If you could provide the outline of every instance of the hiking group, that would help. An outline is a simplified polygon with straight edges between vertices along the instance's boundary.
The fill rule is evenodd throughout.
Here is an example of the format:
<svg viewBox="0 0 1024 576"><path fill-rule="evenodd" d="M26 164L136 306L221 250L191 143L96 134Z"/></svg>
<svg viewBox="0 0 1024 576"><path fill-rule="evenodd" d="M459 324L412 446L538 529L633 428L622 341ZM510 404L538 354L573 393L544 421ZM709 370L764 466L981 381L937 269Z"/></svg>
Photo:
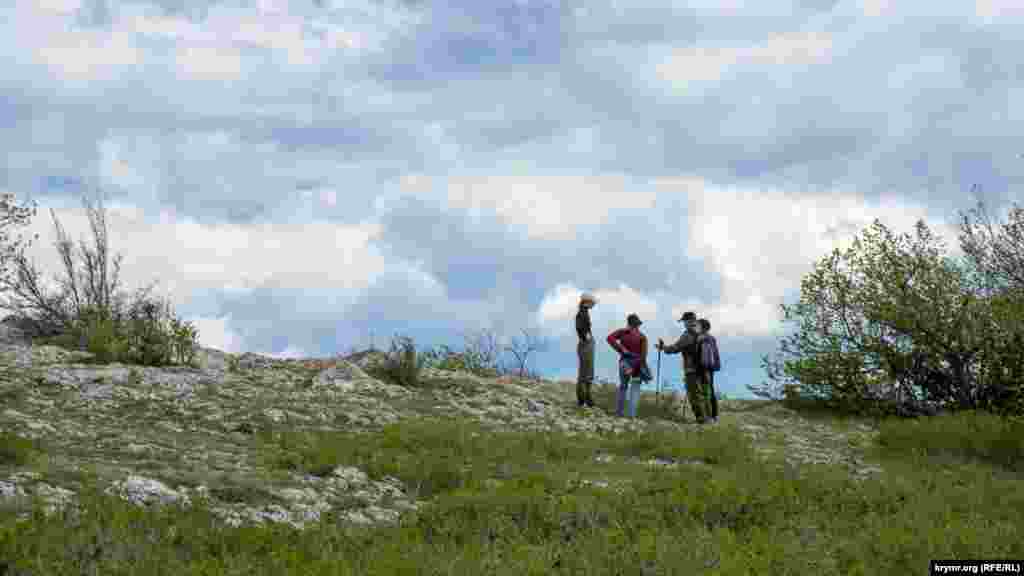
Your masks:
<svg viewBox="0 0 1024 576"><path fill-rule="evenodd" d="M688 310L677 320L684 323L685 331L673 344L666 345L660 337L656 346L659 352L658 369L660 373L660 353L681 354L683 376L690 405L698 424L718 423L718 409L714 386L714 373L721 369L716 339L710 333L710 322L704 318L698 319L694 312ZM642 322L636 314L628 314L626 327L615 330L607 336L606 341L619 355L619 381L616 409L617 416L636 417L641 386L652 379L647 363L648 339L640 330ZM593 295L586 293L581 297L576 318L576 329L579 340L577 349L578 355L577 401L579 406L594 407L591 391L594 379L594 365L595 347L589 311L597 302Z"/></svg>

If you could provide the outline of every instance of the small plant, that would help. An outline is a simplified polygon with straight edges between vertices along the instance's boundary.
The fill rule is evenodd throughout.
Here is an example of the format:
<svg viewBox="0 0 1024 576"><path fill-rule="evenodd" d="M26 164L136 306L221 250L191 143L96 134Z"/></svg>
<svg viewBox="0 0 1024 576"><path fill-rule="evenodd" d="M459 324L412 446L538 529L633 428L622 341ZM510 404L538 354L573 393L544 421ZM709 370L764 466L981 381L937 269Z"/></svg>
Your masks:
<svg viewBox="0 0 1024 576"><path fill-rule="evenodd" d="M182 322L178 319L173 317L170 320L172 336L171 344L175 359L178 363L190 365L194 363L197 345L198 329L190 322Z"/></svg>
<svg viewBox="0 0 1024 576"><path fill-rule="evenodd" d="M396 335L392 340L390 350L385 361L379 364L371 366L369 370L373 376L391 383L407 387L416 387L420 385L420 374L427 361L422 356L418 359L413 339L406 336Z"/></svg>
<svg viewBox="0 0 1024 576"><path fill-rule="evenodd" d="M29 464L34 460L35 454L38 450L35 442L30 439L22 437L10 432L2 431L0 434L0 464L5 465L23 466Z"/></svg>
<svg viewBox="0 0 1024 576"><path fill-rule="evenodd" d="M240 360L237 356L233 355L227 355L227 365L229 373L236 373L240 372Z"/></svg>

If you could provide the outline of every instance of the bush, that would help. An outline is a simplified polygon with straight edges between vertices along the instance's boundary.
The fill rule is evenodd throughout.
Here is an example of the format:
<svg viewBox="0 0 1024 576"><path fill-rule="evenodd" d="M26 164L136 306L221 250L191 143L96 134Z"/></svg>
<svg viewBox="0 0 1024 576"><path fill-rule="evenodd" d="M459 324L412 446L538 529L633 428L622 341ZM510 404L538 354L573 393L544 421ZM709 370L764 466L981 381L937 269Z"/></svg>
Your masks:
<svg viewBox="0 0 1024 576"><path fill-rule="evenodd" d="M170 314L169 309L152 300L137 298L126 315L116 307L112 310L95 307L84 308L75 316L66 332L43 340L42 343L52 344L71 349L81 349L94 355L93 362L103 364L116 362L147 366L168 366L176 363L192 365L196 353L198 332L191 323L181 321Z"/></svg>
<svg viewBox="0 0 1024 576"><path fill-rule="evenodd" d="M106 231L105 210L101 207L97 210L83 198L94 236L95 246L92 250L83 241L80 246L84 274L75 267L74 248L57 219L53 215L58 237L57 248L65 267L66 277L61 294L49 295L40 280L41 273L25 256L23 249L5 250L3 264L13 264L11 278L0 274L0 293L11 296L0 307L15 311L15 321L28 327L32 337L70 349L83 349L91 352L98 363L121 362L161 367L178 362L191 364L195 353L197 332L194 326L180 321L159 303L144 296L149 289L139 292L127 314L123 314L120 306L122 294L117 290L121 256L114 257L112 275L108 269L108 235Z"/></svg>
<svg viewBox="0 0 1024 576"><path fill-rule="evenodd" d="M369 371L371 375L379 379L398 385L408 387L418 387L420 383L420 374L426 363L423 357L418 358L413 339L405 336L396 335L392 340L390 349L384 362L370 366Z"/></svg>
<svg viewBox="0 0 1024 576"><path fill-rule="evenodd" d="M480 377L490 378L498 376L503 372L498 364L498 350L497 339L493 333L486 331L480 331L474 334L465 335L465 343L462 351L454 351L446 345L442 345L434 349L423 352L424 365L438 369L456 371L465 371Z"/></svg>

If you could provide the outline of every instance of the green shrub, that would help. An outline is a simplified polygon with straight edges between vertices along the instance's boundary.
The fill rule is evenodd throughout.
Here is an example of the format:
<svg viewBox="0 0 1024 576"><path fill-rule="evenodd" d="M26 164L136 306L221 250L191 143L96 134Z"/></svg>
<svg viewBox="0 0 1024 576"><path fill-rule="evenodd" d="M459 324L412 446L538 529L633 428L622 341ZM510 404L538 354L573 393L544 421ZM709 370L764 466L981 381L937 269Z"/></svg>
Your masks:
<svg viewBox="0 0 1024 576"><path fill-rule="evenodd" d="M83 348L94 355L94 362L104 364L115 362L148 366L164 366L176 364L193 364L197 347L198 330L190 323L181 321L170 312L169 308L151 300L140 299L135 301L128 313L96 307L87 307L80 310L66 333L47 339L45 343L58 345L71 349Z"/></svg>
<svg viewBox="0 0 1024 576"><path fill-rule="evenodd" d="M494 362L489 360L486 354L469 348L457 353L446 345L440 345L434 349L425 351L421 355L424 361L424 366L430 367L442 370L459 371L465 371L480 377L497 377L500 373Z"/></svg>
<svg viewBox="0 0 1024 576"><path fill-rule="evenodd" d="M379 379L398 385L408 387L416 387L420 385L420 374L425 365L424 357L417 358L416 348L412 339L406 336L397 335L392 340L390 349L384 362L369 367L370 374Z"/></svg>
<svg viewBox="0 0 1024 576"><path fill-rule="evenodd" d="M119 328L109 314L95 308L87 308L82 310L74 322L71 332L71 339L84 345L85 350L93 354L95 362L104 364L118 361L126 357L129 349L129 340L121 334Z"/></svg>

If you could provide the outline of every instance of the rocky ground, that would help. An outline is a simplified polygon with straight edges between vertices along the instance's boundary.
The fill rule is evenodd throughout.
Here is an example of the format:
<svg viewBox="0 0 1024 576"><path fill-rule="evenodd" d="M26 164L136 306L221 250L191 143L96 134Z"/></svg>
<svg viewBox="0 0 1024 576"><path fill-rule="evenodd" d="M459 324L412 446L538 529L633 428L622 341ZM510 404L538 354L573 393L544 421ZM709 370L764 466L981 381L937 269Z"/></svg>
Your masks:
<svg viewBox="0 0 1024 576"><path fill-rule="evenodd" d="M108 491L136 503L185 501L202 493L217 514L230 523L276 521L301 526L330 510L342 521L365 524L391 521L419 506L396 478L373 481L357 468L341 466L322 477L266 469L256 453L253 432L268 424L295 429L373 432L381 426L402 419L442 415L470 419L505 428L540 431L556 429L583 435L667 427L684 434L701 433L695 425L661 420L628 420L576 407L571 384L480 378L467 373L429 370L423 376L445 384L420 391L376 381L363 370L380 356L370 353L328 360L277 360L251 354L237 356L202 348L198 368L158 368L82 364L89 354L47 346L34 346L0 333L0 429L43 441L47 449L46 467L32 472L0 462L0 500L13 507L33 494L42 497L51 509L74 500L82 469L94 471ZM760 454L786 463L813 462L842 466L859 478L882 471L864 462L863 452L875 431L865 423L842 428L804 418L777 405L760 406L729 400L722 402L721 426L738 426L754 440ZM679 465L674 462L649 462L660 465Z"/></svg>

